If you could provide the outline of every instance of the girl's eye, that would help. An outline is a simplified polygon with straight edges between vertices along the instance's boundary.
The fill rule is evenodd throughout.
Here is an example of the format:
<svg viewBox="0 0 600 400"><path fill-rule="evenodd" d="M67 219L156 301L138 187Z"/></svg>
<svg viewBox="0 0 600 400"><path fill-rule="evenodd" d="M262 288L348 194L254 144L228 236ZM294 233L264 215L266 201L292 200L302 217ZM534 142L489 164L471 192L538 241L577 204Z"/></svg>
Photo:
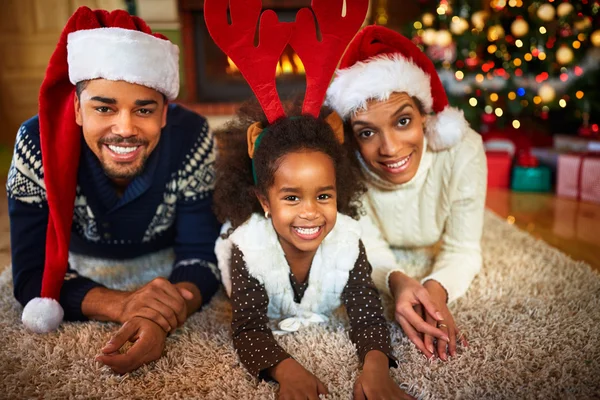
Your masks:
<svg viewBox="0 0 600 400"><path fill-rule="evenodd" d="M295 196L291 195L293 196L288 196L284 198L284 200L289 201L297 201L299 200L298 196Z"/></svg>
<svg viewBox="0 0 600 400"><path fill-rule="evenodd" d="M404 117L406 118L402 118L398 121L398 125L402 127L408 126L411 120L411 118L408 118Z"/></svg>
<svg viewBox="0 0 600 400"><path fill-rule="evenodd" d="M327 200L332 198L333 197L329 194L322 194L318 196L318 200Z"/></svg>
<svg viewBox="0 0 600 400"><path fill-rule="evenodd" d="M100 106L102 107L97 107L94 109L100 113L106 113L110 112L110 108L105 106Z"/></svg>
<svg viewBox="0 0 600 400"><path fill-rule="evenodd" d="M359 135L359 138L365 139L370 137L374 135L374 132L369 130L366 130L359 132L358 137Z"/></svg>

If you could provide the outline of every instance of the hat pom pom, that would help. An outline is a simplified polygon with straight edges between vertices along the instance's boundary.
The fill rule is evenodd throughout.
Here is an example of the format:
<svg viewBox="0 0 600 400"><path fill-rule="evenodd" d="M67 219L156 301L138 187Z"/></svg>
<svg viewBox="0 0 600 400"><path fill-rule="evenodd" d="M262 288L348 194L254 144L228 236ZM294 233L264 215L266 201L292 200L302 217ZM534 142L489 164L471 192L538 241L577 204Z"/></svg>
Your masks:
<svg viewBox="0 0 600 400"><path fill-rule="evenodd" d="M463 111L458 109L447 106L444 110L432 116L428 117L425 127L425 132L427 137L428 145L432 150L437 151L448 149L459 143L469 127L468 122L465 120Z"/></svg>
<svg viewBox="0 0 600 400"><path fill-rule="evenodd" d="M55 299L38 297L29 301L23 309L22 318L23 324L30 330L36 333L47 333L56 330L63 320L64 312L60 304Z"/></svg>

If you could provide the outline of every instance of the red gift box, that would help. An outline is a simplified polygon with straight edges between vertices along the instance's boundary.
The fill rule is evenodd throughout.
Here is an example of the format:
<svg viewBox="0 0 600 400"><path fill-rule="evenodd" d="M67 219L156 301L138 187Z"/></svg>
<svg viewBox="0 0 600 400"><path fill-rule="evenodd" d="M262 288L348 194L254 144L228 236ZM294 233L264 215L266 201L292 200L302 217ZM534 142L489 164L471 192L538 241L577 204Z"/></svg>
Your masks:
<svg viewBox="0 0 600 400"><path fill-rule="evenodd" d="M558 163L557 184L557 195L563 197L592 202L600 203L600 153L583 153L579 154L563 154L559 155Z"/></svg>
<svg viewBox="0 0 600 400"><path fill-rule="evenodd" d="M488 170L488 188L510 188L510 180L512 159L512 155L506 151L486 151L487 164Z"/></svg>

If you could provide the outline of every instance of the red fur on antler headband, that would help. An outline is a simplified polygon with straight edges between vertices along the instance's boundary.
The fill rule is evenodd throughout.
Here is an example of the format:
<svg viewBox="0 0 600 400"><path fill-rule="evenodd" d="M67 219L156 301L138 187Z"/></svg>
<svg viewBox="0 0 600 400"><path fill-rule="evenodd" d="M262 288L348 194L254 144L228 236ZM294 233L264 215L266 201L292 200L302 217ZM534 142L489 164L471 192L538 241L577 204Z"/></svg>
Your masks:
<svg viewBox="0 0 600 400"><path fill-rule="evenodd" d="M268 119L270 124L285 115L275 82L277 63L288 42L301 59L306 71L307 88L302 113L318 117L331 78L346 47L363 23L368 6L368 0L312 0L312 9L304 8L300 10L294 23L280 23L274 11L268 10L261 14L262 0L205 0L204 10L207 27L215 43L231 58L251 87ZM259 18L258 47L253 44ZM321 32L321 40L318 39L315 17ZM231 14L231 25L227 20L228 6Z"/></svg>

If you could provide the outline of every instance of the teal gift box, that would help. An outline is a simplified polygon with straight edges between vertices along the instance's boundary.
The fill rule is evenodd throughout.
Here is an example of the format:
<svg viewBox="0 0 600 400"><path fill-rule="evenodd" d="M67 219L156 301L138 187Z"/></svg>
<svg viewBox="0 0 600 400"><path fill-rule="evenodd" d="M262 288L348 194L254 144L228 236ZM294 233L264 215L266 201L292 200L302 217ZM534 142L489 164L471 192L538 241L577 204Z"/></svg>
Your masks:
<svg viewBox="0 0 600 400"><path fill-rule="evenodd" d="M530 167L514 166L512 173L512 180L511 187L513 191L528 192L548 192L552 191L551 173L550 169L545 166Z"/></svg>

